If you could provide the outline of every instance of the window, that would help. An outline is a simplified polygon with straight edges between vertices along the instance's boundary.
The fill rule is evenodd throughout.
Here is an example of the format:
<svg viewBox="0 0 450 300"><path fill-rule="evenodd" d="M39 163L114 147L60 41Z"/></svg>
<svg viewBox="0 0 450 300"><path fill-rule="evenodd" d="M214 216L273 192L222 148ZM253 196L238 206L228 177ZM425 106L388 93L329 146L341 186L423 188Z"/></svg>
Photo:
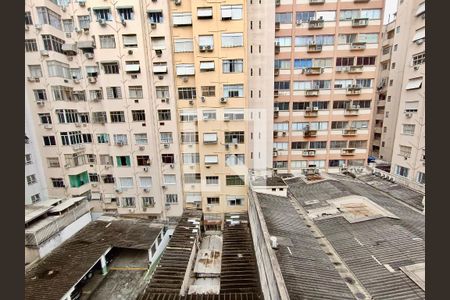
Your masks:
<svg viewBox="0 0 450 300"><path fill-rule="evenodd" d="M198 164L199 162L199 153L183 153L182 156L183 164Z"/></svg>
<svg viewBox="0 0 450 300"><path fill-rule="evenodd" d="M52 122L51 117L49 113L41 113L39 114L38 114L41 124L52 124Z"/></svg>
<svg viewBox="0 0 450 300"><path fill-rule="evenodd" d="M201 182L201 174L199 173L185 173L183 177L184 177L184 183L187 184L200 184Z"/></svg>
<svg viewBox="0 0 450 300"><path fill-rule="evenodd" d="M293 84L293 89L296 90L301 90L320 89L330 89L331 87L331 80L315 80L311 81L294 81Z"/></svg>
<svg viewBox="0 0 450 300"><path fill-rule="evenodd" d="M143 207L154 207L155 203L154 197L142 197L143 205Z"/></svg>
<svg viewBox="0 0 450 300"><path fill-rule="evenodd" d="M224 120L244 120L244 110L242 109L225 109L224 112Z"/></svg>
<svg viewBox="0 0 450 300"><path fill-rule="evenodd" d="M169 204L177 204L178 202L178 195L176 194L166 194L166 203Z"/></svg>
<svg viewBox="0 0 450 300"><path fill-rule="evenodd" d="M367 147L367 141L365 140L351 140L353 141L349 141L349 148L364 149L368 148Z"/></svg>
<svg viewBox="0 0 450 300"><path fill-rule="evenodd" d="M292 13L290 12L284 12L282 13L276 13L275 18L275 22L279 22L281 24L292 24Z"/></svg>
<svg viewBox="0 0 450 300"><path fill-rule="evenodd" d="M331 129L335 130L338 129L343 129L348 127L349 122L347 121L332 121L331 125Z"/></svg>
<svg viewBox="0 0 450 300"><path fill-rule="evenodd" d="M176 53L189 52L193 52L193 40L191 39L175 39L174 42L174 52Z"/></svg>
<svg viewBox="0 0 450 300"><path fill-rule="evenodd" d="M29 12L25 12L25 24L28 25L33 25L32 16L31 18L31 13Z"/></svg>
<svg viewBox="0 0 450 300"><path fill-rule="evenodd" d="M82 112L78 113L78 118L81 124L82 123L89 123L89 113L87 112Z"/></svg>
<svg viewBox="0 0 450 300"><path fill-rule="evenodd" d="M405 104L405 113L414 113L418 111L419 102L417 101L406 101Z"/></svg>
<svg viewBox="0 0 450 300"><path fill-rule="evenodd" d="M234 85L223 85L223 93L224 97L228 98L237 97L243 97L244 95L244 89L243 84L238 84Z"/></svg>
<svg viewBox="0 0 450 300"><path fill-rule="evenodd" d="M286 70L290 70L291 66L291 60L289 59L275 59L274 64L274 68L279 69Z"/></svg>
<svg viewBox="0 0 450 300"><path fill-rule="evenodd" d="M108 99L122 99L121 88L122 87L106 87L107 100Z"/></svg>
<svg viewBox="0 0 450 300"><path fill-rule="evenodd" d="M226 175L226 184L227 186L236 185L245 185L245 176L243 175Z"/></svg>
<svg viewBox="0 0 450 300"><path fill-rule="evenodd" d="M176 175L170 174L165 174L163 175L164 183L165 184L176 184Z"/></svg>
<svg viewBox="0 0 450 300"><path fill-rule="evenodd" d="M54 188L64 188L65 186L63 178L51 178L52 184Z"/></svg>
<svg viewBox="0 0 450 300"><path fill-rule="evenodd" d="M215 48L214 47L214 36L212 35L199 35L198 38L198 44L199 46L208 47L211 49Z"/></svg>
<svg viewBox="0 0 450 300"><path fill-rule="evenodd" d="M63 54L62 47L62 46L65 42L64 40L57 38L52 35L42 35L42 37L44 45L44 49L46 50L58 52Z"/></svg>
<svg viewBox="0 0 450 300"><path fill-rule="evenodd" d="M147 14L149 22L152 23L163 23L163 12L161 11L149 11Z"/></svg>
<svg viewBox="0 0 450 300"><path fill-rule="evenodd" d="M331 141L330 144L330 149L337 149L346 148L347 146L347 141Z"/></svg>
<svg viewBox="0 0 450 300"><path fill-rule="evenodd" d="M219 176L206 176L206 184L209 185L218 185L219 183Z"/></svg>
<svg viewBox="0 0 450 300"><path fill-rule="evenodd" d="M108 184L113 184L115 183L115 179L112 174L109 174L105 175L100 176L102 177L103 183Z"/></svg>
<svg viewBox="0 0 450 300"><path fill-rule="evenodd" d="M61 22L61 18L59 14L58 14L46 7L36 7L37 12L38 16L38 20L39 24L48 24L51 26L60 30L62 30Z"/></svg>
<svg viewBox="0 0 450 300"><path fill-rule="evenodd" d="M204 133L203 136L203 143L206 144L216 144L218 140L217 133Z"/></svg>
<svg viewBox="0 0 450 300"><path fill-rule="evenodd" d="M197 120L197 112L195 111L181 111L180 114L180 122L192 122Z"/></svg>
<svg viewBox="0 0 450 300"><path fill-rule="evenodd" d="M39 194L32 195L31 198L31 202L34 203L35 203L41 200L40 198L40 194L38 193Z"/></svg>
<svg viewBox="0 0 450 300"><path fill-rule="evenodd" d="M178 64L175 66L176 70L176 75L179 76L183 76L194 75L195 73L195 69L194 64Z"/></svg>
<svg viewBox="0 0 450 300"><path fill-rule="evenodd" d="M113 123L116 123L125 122L125 118L124 113L123 111L113 111L111 112L110 113L111 122Z"/></svg>
<svg viewBox="0 0 450 300"><path fill-rule="evenodd" d="M97 137L97 143L102 144L108 144L109 142L109 134L103 133L101 133L96 135Z"/></svg>
<svg viewBox="0 0 450 300"><path fill-rule="evenodd" d="M113 135L114 143L117 145L127 145L128 143L128 139L126 134L115 134Z"/></svg>
<svg viewBox="0 0 450 300"><path fill-rule="evenodd" d="M51 146L56 145L56 140L54 136L43 136L44 145L47 146Z"/></svg>
<svg viewBox="0 0 450 300"><path fill-rule="evenodd" d="M133 197L123 197L122 200L122 207L135 207L135 198Z"/></svg>
<svg viewBox="0 0 450 300"><path fill-rule="evenodd" d="M92 182L99 182L99 177L97 173L89 173L89 181Z"/></svg>
<svg viewBox="0 0 450 300"><path fill-rule="evenodd" d="M125 64L125 70L127 74L140 74L140 62L138 61L126 61Z"/></svg>
<svg viewBox="0 0 450 300"><path fill-rule="evenodd" d="M273 144L273 148L277 150L288 150L288 143L286 142L274 142Z"/></svg>
<svg viewBox="0 0 450 300"><path fill-rule="evenodd" d="M215 69L215 65L214 61L200 61L200 65L199 67L201 72L207 72L214 71Z"/></svg>
<svg viewBox="0 0 450 300"><path fill-rule="evenodd" d="M238 20L242 19L242 5L222 5L221 8L221 16L222 20Z"/></svg>
<svg viewBox="0 0 450 300"><path fill-rule="evenodd" d="M351 128L362 129L367 129L368 127L368 121L352 121L351 126Z"/></svg>
<svg viewBox="0 0 450 300"><path fill-rule="evenodd" d="M133 188L134 183L133 182L133 178L131 177L119 177L118 179L118 183L120 188L125 189Z"/></svg>
<svg viewBox="0 0 450 300"><path fill-rule="evenodd" d="M223 60L222 69L223 69L223 73L242 73L243 71L243 60L241 59L232 59L230 60Z"/></svg>
<svg viewBox="0 0 450 300"><path fill-rule="evenodd" d="M366 57L357 57L357 65L375 65L376 57L374 56L370 56Z"/></svg>
<svg viewBox="0 0 450 300"><path fill-rule="evenodd" d="M207 197L207 205L219 205L220 203L220 198L218 197Z"/></svg>
<svg viewBox="0 0 450 300"><path fill-rule="evenodd" d="M100 164L103 165L113 165L113 157L108 155L100 155Z"/></svg>
<svg viewBox="0 0 450 300"><path fill-rule="evenodd" d="M397 165L396 164L395 170L395 174L405 177L408 177L409 172L409 168L404 167Z"/></svg>
<svg viewBox="0 0 450 300"><path fill-rule="evenodd" d="M198 143L199 140L198 136L198 132L181 132L181 143Z"/></svg>
<svg viewBox="0 0 450 300"><path fill-rule="evenodd" d="M35 39L25 39L25 51L28 52L34 52L38 51L38 49L37 44Z"/></svg>
<svg viewBox="0 0 450 300"><path fill-rule="evenodd" d="M28 68L29 68L30 76L36 78L41 78L42 76L42 70L40 65L29 65Z"/></svg>
<svg viewBox="0 0 450 300"><path fill-rule="evenodd" d="M133 121L145 121L145 110L132 110L132 117Z"/></svg>
<svg viewBox="0 0 450 300"><path fill-rule="evenodd" d="M406 90L410 90L417 89L421 88L423 79L423 77L419 77L410 79L409 80L406 86Z"/></svg>
<svg viewBox="0 0 450 300"><path fill-rule="evenodd" d="M244 143L245 135L244 131L232 131L230 132L225 132L225 143L243 144Z"/></svg>
<svg viewBox="0 0 450 300"><path fill-rule="evenodd" d="M204 163L207 164L218 164L218 155L205 155L204 158Z"/></svg>
<svg viewBox="0 0 450 300"><path fill-rule="evenodd" d="M291 37L275 37L275 43L277 46L284 47L290 47L291 45Z"/></svg>
<svg viewBox="0 0 450 300"><path fill-rule="evenodd" d="M139 177L139 179L140 185L138 185L142 188L151 188L152 184L152 178L150 177Z"/></svg>
<svg viewBox="0 0 450 300"><path fill-rule="evenodd" d="M138 45L137 40L137 36L134 34L124 34L123 36L122 34L123 42L123 46L126 48L130 48L139 46Z"/></svg>
<svg viewBox="0 0 450 300"><path fill-rule="evenodd" d="M88 77L97 77L98 75L98 67L96 66L86 66L86 72Z"/></svg>
<svg viewBox="0 0 450 300"><path fill-rule="evenodd" d="M362 88L371 88L373 83L373 79L356 79L356 82L355 80L356 85Z"/></svg>
<svg viewBox="0 0 450 300"><path fill-rule="evenodd" d="M167 86L158 86L155 88L156 92L156 96L158 99L162 99L169 98L170 94L169 93L169 87Z"/></svg>
<svg viewBox="0 0 450 300"><path fill-rule="evenodd" d="M142 99L143 97L143 91L142 86L129 86L129 98Z"/></svg>
<svg viewBox="0 0 450 300"><path fill-rule="evenodd" d="M95 123L106 123L107 121L107 117L106 112L93 112L92 115L92 122Z"/></svg>
<svg viewBox="0 0 450 300"><path fill-rule="evenodd" d="M283 111L289 111L289 102L276 102L274 103L274 107L276 110Z"/></svg>
<svg viewBox="0 0 450 300"><path fill-rule="evenodd" d="M412 60L413 58L413 66L420 65L420 64L424 64L425 62L425 52L423 52L413 55Z"/></svg>
<svg viewBox="0 0 450 300"><path fill-rule="evenodd" d="M59 158L57 157L50 157L48 158L47 159L47 164L49 168L60 168Z"/></svg>
<svg viewBox="0 0 450 300"><path fill-rule="evenodd" d="M141 145L143 145L148 144L148 140L147 135L146 133L137 133L139 134L134 134L136 144Z"/></svg>
<svg viewBox="0 0 450 300"><path fill-rule="evenodd" d="M207 97L214 97L215 95L215 86L202 86L201 88L202 96ZM195 88L194 89L195 91Z"/></svg>
<svg viewBox="0 0 450 300"><path fill-rule="evenodd" d="M244 204L244 196L228 196L226 197L228 206L240 206Z"/></svg>
<svg viewBox="0 0 450 300"><path fill-rule="evenodd" d="M415 125L413 124L403 124L402 127L402 134L409 135L414 135L415 129Z"/></svg>
<svg viewBox="0 0 450 300"><path fill-rule="evenodd" d="M212 19L213 15L212 7L198 7L197 10L197 18L200 19Z"/></svg>
<svg viewBox="0 0 450 300"><path fill-rule="evenodd" d="M192 25L192 14L189 12L183 12L179 13L173 13L172 16L173 21L172 22L174 26L187 26Z"/></svg>
<svg viewBox="0 0 450 300"><path fill-rule="evenodd" d="M411 157L412 147L408 146L400 145L399 151L399 155L406 158L410 158Z"/></svg>
<svg viewBox="0 0 450 300"><path fill-rule="evenodd" d="M105 49L106 48L116 48L115 38L114 35L99 35L100 45L100 47Z"/></svg>
<svg viewBox="0 0 450 300"><path fill-rule="evenodd" d="M245 154L226 154L225 156L225 160L226 166L245 165Z"/></svg>
<svg viewBox="0 0 450 300"><path fill-rule="evenodd" d="M71 19L66 19L62 21L63 23L63 28L64 32L65 32L69 33L74 31L74 27L73 20Z"/></svg>
<svg viewBox="0 0 450 300"><path fill-rule="evenodd" d="M127 167L131 166L131 163L130 156L116 156L116 160L117 164L118 167L127 166Z"/></svg>
<svg viewBox="0 0 450 300"><path fill-rule="evenodd" d="M288 122L285 122L281 123L274 123L273 130L276 131L288 131L289 129L289 124Z"/></svg>
<svg viewBox="0 0 450 300"><path fill-rule="evenodd" d="M119 8L117 9L121 20L132 20L134 19L134 15L133 8L131 7L127 8Z"/></svg>
<svg viewBox="0 0 450 300"><path fill-rule="evenodd" d="M421 172L418 172L417 175L416 181L420 184L425 184L425 173Z"/></svg>
<svg viewBox="0 0 450 300"><path fill-rule="evenodd" d="M311 149L326 149L327 145L327 142L325 141L311 141L309 147Z"/></svg>
<svg viewBox="0 0 450 300"><path fill-rule="evenodd" d="M221 36L221 44L223 48L228 47L242 47L243 45L243 33L222 33Z"/></svg>
<svg viewBox="0 0 450 300"><path fill-rule="evenodd" d="M171 113L169 109L165 109L161 110L158 110L158 117L159 121L170 121L171 119Z"/></svg>
<svg viewBox="0 0 450 300"><path fill-rule="evenodd" d="M196 88L194 87L184 87L182 88L178 88L178 98L181 100L188 100L195 99L196 97Z"/></svg>
<svg viewBox="0 0 450 300"><path fill-rule="evenodd" d="M33 173L32 175L26 176L27 184L30 185L35 184L37 181L36 177Z"/></svg>
<svg viewBox="0 0 450 300"><path fill-rule="evenodd" d="M105 74L119 74L119 66L117 62L113 62L109 63L102 63L102 64L104 71Z"/></svg>
<svg viewBox="0 0 450 300"><path fill-rule="evenodd" d="M290 88L290 81L275 81L274 84L274 89L277 90L289 90Z"/></svg>
<svg viewBox="0 0 450 300"><path fill-rule="evenodd" d="M106 9L93 9L95 15L97 19L97 21L103 20L107 21L111 21L112 19L111 10L108 8L104 8Z"/></svg>
<svg viewBox="0 0 450 300"><path fill-rule="evenodd" d="M88 29L90 25L90 17L89 15L85 15L83 16L78 16L78 20L80 28L83 29Z"/></svg>
<svg viewBox="0 0 450 300"><path fill-rule="evenodd" d="M174 154L161 154L162 163L169 164L173 164L175 162L174 158Z"/></svg>
<svg viewBox="0 0 450 300"><path fill-rule="evenodd" d="M172 132L161 132L160 135L160 139L161 143L166 143L170 144L173 143L173 139Z"/></svg>
<svg viewBox="0 0 450 300"><path fill-rule="evenodd" d="M150 166L151 164L151 163L150 159L148 155L139 155L135 158L137 158L137 165L140 166Z"/></svg>
<svg viewBox="0 0 450 300"><path fill-rule="evenodd" d="M165 41L165 37L151 37L151 42L153 51L154 50L162 50L166 49Z"/></svg>
<svg viewBox="0 0 450 300"><path fill-rule="evenodd" d="M48 73L49 77L59 77L68 79L72 79L70 72L69 65L67 64L56 61L47 61Z"/></svg>

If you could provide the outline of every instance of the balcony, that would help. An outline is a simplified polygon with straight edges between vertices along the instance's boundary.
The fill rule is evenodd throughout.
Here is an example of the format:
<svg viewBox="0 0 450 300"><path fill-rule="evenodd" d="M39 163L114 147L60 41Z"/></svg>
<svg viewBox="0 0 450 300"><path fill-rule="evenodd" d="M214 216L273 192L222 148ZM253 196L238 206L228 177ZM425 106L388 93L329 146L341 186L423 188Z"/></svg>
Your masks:
<svg viewBox="0 0 450 300"><path fill-rule="evenodd" d="M302 152L302 156L305 157L314 157L316 154L316 150L310 149L306 149L308 150L303 150Z"/></svg>
<svg viewBox="0 0 450 300"><path fill-rule="evenodd" d="M306 90L305 91L305 96L310 97L320 96L319 95L319 89L308 89Z"/></svg>
<svg viewBox="0 0 450 300"><path fill-rule="evenodd" d="M274 71L274 76L279 76L280 70L279 68L275 68Z"/></svg>
<svg viewBox="0 0 450 300"><path fill-rule="evenodd" d="M69 56L72 55L77 55L77 45L75 44L63 44L62 46L62 50L64 54Z"/></svg>
<svg viewBox="0 0 450 300"><path fill-rule="evenodd" d="M304 133L303 131L303 135L306 139L306 137L316 137L317 135L317 130L305 129Z"/></svg>
<svg viewBox="0 0 450 300"><path fill-rule="evenodd" d="M346 128L348 129L344 129L342 135L345 136L356 136L357 132L357 129L355 128Z"/></svg>
<svg viewBox="0 0 450 300"><path fill-rule="evenodd" d="M352 27L357 28L361 27L365 27L368 26L369 20L368 18L355 18L353 19L352 20Z"/></svg>
<svg viewBox="0 0 450 300"><path fill-rule="evenodd" d="M311 108L307 108L305 111L304 117L306 118L317 117L318 117L318 109Z"/></svg>
<svg viewBox="0 0 450 300"><path fill-rule="evenodd" d="M275 109L274 107L274 118L278 118L279 116L279 110L277 106Z"/></svg>
<svg viewBox="0 0 450 300"><path fill-rule="evenodd" d="M316 20L310 20L308 23L308 29L322 29L324 26L324 21L323 19L320 19Z"/></svg>
<svg viewBox="0 0 450 300"><path fill-rule="evenodd" d="M342 148L341 151L341 155L344 156L351 156L355 155L355 148Z"/></svg>
<svg viewBox="0 0 450 300"><path fill-rule="evenodd" d="M307 67L309 68L305 68L301 71L303 71L303 74L308 75L319 75L323 73L323 68L321 67Z"/></svg>
<svg viewBox="0 0 450 300"><path fill-rule="evenodd" d="M360 95L361 93L361 87L356 85L351 85L353 86L348 87L346 91L346 95L349 96L356 95Z"/></svg>
<svg viewBox="0 0 450 300"><path fill-rule="evenodd" d="M357 51L366 49L366 42L354 42L350 44L350 50Z"/></svg>
<svg viewBox="0 0 450 300"><path fill-rule="evenodd" d="M278 90L274 90L274 96L276 99L279 95L279 91Z"/></svg>
<svg viewBox="0 0 450 300"><path fill-rule="evenodd" d="M322 51L322 45L320 44L313 43L309 44L307 49L307 53L318 53Z"/></svg>
<svg viewBox="0 0 450 300"><path fill-rule="evenodd" d="M325 0L309 0L309 4L311 5L315 5L324 4L325 2Z"/></svg>
<svg viewBox="0 0 450 300"><path fill-rule="evenodd" d="M349 66L348 73L351 74L355 74L362 73L363 71L363 65L352 65L354 66Z"/></svg>
<svg viewBox="0 0 450 300"><path fill-rule="evenodd" d="M276 45L274 46L275 48L274 47L275 54L276 54L280 53L280 49L281 49L280 45Z"/></svg>
<svg viewBox="0 0 450 300"><path fill-rule="evenodd" d="M275 31L279 31L280 29L280 22L275 22Z"/></svg>
<svg viewBox="0 0 450 300"><path fill-rule="evenodd" d="M353 105L348 107L347 107L344 112L344 116L357 116L359 113L359 107Z"/></svg>
<svg viewBox="0 0 450 300"><path fill-rule="evenodd" d="M83 144L76 144L72 145L72 148L74 152L83 152L85 149L85 145Z"/></svg>

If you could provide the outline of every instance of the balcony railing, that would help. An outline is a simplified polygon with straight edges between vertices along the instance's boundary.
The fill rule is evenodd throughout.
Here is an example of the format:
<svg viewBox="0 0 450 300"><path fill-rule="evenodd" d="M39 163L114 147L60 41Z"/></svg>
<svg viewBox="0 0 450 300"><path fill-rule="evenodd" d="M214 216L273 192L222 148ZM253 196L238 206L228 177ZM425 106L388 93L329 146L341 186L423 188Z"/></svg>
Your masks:
<svg viewBox="0 0 450 300"><path fill-rule="evenodd" d="M274 71L274 76L279 76L280 73L280 69L279 68L275 68Z"/></svg>
<svg viewBox="0 0 450 300"><path fill-rule="evenodd" d="M357 133L357 129L355 128L346 128L348 129L344 129L342 135L345 136L355 136Z"/></svg>
<svg viewBox="0 0 450 300"><path fill-rule="evenodd" d="M324 21L323 19L319 19L317 20L310 20L308 23L308 28L311 29L322 29L324 26Z"/></svg>
<svg viewBox="0 0 450 300"><path fill-rule="evenodd" d="M309 0L309 4L312 5L324 4L325 2L325 0Z"/></svg>
<svg viewBox="0 0 450 300"><path fill-rule="evenodd" d="M355 95L360 95L361 93L361 87L359 86L354 85L349 87L348 87L346 91L346 95L350 96Z"/></svg>
<svg viewBox="0 0 450 300"><path fill-rule="evenodd" d="M368 18L354 18L356 19L352 19L352 27L363 27L368 26L369 20Z"/></svg>
<svg viewBox="0 0 450 300"><path fill-rule="evenodd" d="M321 67L308 67L303 69L303 73L306 75L319 75L323 73L323 68Z"/></svg>
<svg viewBox="0 0 450 300"><path fill-rule="evenodd" d="M359 113L359 107L355 106L350 106L346 108L344 114L346 116L357 116Z"/></svg>
<svg viewBox="0 0 450 300"><path fill-rule="evenodd" d="M322 51L322 45L320 44L313 43L309 44L307 49L307 53L317 53Z"/></svg>
<svg viewBox="0 0 450 300"><path fill-rule="evenodd" d="M355 148L342 148L341 151L341 155L344 156L351 156L355 154Z"/></svg>
<svg viewBox="0 0 450 300"><path fill-rule="evenodd" d="M318 96L319 94L319 89L308 89L306 90L305 91L305 96L309 97Z"/></svg>
<svg viewBox="0 0 450 300"><path fill-rule="evenodd" d="M316 110L308 108L309 109L305 110L304 118L305 117L307 118L312 117L318 117L318 110Z"/></svg>
<svg viewBox="0 0 450 300"><path fill-rule="evenodd" d="M361 73L363 72L363 65L352 65L354 66L349 66L348 73L352 74Z"/></svg>
<svg viewBox="0 0 450 300"><path fill-rule="evenodd" d="M280 22L275 22L275 29L276 31L280 30Z"/></svg>
<svg viewBox="0 0 450 300"><path fill-rule="evenodd" d="M281 49L280 45L275 45L274 51L275 49L275 54L276 54L280 53L280 49Z"/></svg>
<svg viewBox="0 0 450 300"><path fill-rule="evenodd" d="M302 152L302 156L305 157L314 157L316 154L316 150L310 149L306 149L308 150L303 150Z"/></svg>
<svg viewBox="0 0 450 300"><path fill-rule="evenodd" d="M367 49L366 48L366 42L354 42L350 44L350 50L356 50L354 51L361 50Z"/></svg>
<svg viewBox="0 0 450 300"><path fill-rule="evenodd" d="M306 137L316 137L317 135L317 130L306 129L303 133L303 136Z"/></svg>

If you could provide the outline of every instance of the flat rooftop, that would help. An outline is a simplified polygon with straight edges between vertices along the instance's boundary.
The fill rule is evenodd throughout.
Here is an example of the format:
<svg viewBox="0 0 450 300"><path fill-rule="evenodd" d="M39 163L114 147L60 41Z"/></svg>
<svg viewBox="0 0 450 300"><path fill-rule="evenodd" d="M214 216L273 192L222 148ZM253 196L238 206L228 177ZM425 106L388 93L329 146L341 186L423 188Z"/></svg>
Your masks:
<svg viewBox="0 0 450 300"><path fill-rule="evenodd" d="M147 251L151 246L161 231L163 226L146 220L133 220L118 219L109 221L97 220L87 225L72 237L66 241L49 254L29 266L25 272L25 299L30 300L39 300L43 299L52 300L59 300L99 261L100 257L112 247L141 250Z"/></svg>
<svg viewBox="0 0 450 300"><path fill-rule="evenodd" d="M277 186L286 186L286 183L279 177L257 177L256 179L252 181L252 185L255 186L270 186L268 187Z"/></svg>
<svg viewBox="0 0 450 300"><path fill-rule="evenodd" d="M332 253L325 253L324 247L319 247L321 238L332 246L338 257L371 297L375 299L425 299L425 290L423 273L425 258L425 216L401 200L402 195L414 195L419 194L403 186L391 186L391 191L380 190L365 181L342 175L332 175L319 182L307 183L301 178L284 179L289 188L288 198L256 193L270 234L276 236L280 246L276 253L283 277L291 299L355 299L348 289L355 283L338 274L339 264L332 263ZM323 237L312 237L309 221L313 223ZM306 212L305 217L297 212L293 203L300 205ZM368 299L362 295L357 299Z"/></svg>

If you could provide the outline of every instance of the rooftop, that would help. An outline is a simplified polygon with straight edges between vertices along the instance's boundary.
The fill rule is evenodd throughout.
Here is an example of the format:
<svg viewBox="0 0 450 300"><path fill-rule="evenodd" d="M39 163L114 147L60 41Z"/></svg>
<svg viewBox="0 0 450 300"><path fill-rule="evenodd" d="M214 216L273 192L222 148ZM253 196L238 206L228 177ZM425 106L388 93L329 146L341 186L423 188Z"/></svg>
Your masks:
<svg viewBox="0 0 450 300"><path fill-rule="evenodd" d="M286 183L279 177L259 177L252 181L252 185L255 186L286 186Z"/></svg>
<svg viewBox="0 0 450 300"><path fill-rule="evenodd" d="M30 300L38 299L57 300L61 299L73 286L77 284L94 265L99 261L100 257L113 247L142 250L148 250L162 230L162 225L152 223L145 220L131 220L117 219L119 220L106 221L98 220L89 224L49 254L31 265L26 269L25 276L25 299Z"/></svg>

